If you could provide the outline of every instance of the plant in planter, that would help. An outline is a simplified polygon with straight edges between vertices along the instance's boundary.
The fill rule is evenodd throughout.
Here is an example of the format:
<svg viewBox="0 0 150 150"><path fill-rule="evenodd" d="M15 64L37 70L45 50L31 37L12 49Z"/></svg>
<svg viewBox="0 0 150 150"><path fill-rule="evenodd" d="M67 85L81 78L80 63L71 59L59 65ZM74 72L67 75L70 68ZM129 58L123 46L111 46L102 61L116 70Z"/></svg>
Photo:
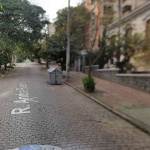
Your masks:
<svg viewBox="0 0 150 150"><path fill-rule="evenodd" d="M87 77L83 77L82 80L84 88L85 91L88 92L93 92L95 89L95 82L93 77L91 76L85 76Z"/></svg>
<svg viewBox="0 0 150 150"><path fill-rule="evenodd" d="M132 70L133 66L130 62L127 62L125 66L126 68L127 73L131 73L131 68Z"/></svg>

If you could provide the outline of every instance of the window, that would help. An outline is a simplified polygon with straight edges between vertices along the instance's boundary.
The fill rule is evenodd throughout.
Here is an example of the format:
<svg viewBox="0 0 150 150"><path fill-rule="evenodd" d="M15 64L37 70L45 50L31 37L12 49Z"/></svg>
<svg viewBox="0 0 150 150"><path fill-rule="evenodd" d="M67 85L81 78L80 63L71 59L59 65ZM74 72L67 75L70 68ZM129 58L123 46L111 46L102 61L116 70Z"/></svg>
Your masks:
<svg viewBox="0 0 150 150"><path fill-rule="evenodd" d="M125 5L127 6L123 7L122 14L123 14L127 12L131 12L131 8L133 8L129 5Z"/></svg>

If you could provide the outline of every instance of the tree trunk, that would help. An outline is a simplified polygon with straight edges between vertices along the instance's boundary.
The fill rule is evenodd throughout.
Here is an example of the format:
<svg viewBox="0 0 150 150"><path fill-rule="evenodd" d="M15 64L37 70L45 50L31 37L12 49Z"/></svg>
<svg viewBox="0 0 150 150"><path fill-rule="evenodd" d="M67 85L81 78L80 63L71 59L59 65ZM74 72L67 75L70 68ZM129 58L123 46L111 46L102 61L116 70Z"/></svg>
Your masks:
<svg viewBox="0 0 150 150"><path fill-rule="evenodd" d="M7 70L7 63L4 64L4 69Z"/></svg>
<svg viewBox="0 0 150 150"><path fill-rule="evenodd" d="M49 61L47 59L46 63L46 67L48 70L49 66Z"/></svg>
<svg viewBox="0 0 150 150"><path fill-rule="evenodd" d="M40 58L36 58L38 59L38 63L41 64L41 59Z"/></svg>
<svg viewBox="0 0 150 150"><path fill-rule="evenodd" d="M12 65L13 58L12 60L12 56L13 57L11 54L10 58L10 62L9 63L11 67Z"/></svg>
<svg viewBox="0 0 150 150"><path fill-rule="evenodd" d="M89 53L89 68L88 75L90 78L91 74L91 70L92 66L91 59L91 53Z"/></svg>
<svg viewBox="0 0 150 150"><path fill-rule="evenodd" d="M12 66L12 60L10 60L9 65Z"/></svg>

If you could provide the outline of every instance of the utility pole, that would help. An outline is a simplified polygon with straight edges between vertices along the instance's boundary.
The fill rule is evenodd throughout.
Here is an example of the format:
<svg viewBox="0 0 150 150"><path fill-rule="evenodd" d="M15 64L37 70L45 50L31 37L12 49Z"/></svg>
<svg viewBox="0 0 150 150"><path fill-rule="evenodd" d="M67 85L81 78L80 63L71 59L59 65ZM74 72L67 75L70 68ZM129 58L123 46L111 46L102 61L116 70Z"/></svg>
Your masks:
<svg viewBox="0 0 150 150"><path fill-rule="evenodd" d="M69 81L69 72L70 58L70 0L68 0L68 8L67 21L67 45L66 58L66 81Z"/></svg>
<svg viewBox="0 0 150 150"><path fill-rule="evenodd" d="M118 0L118 6L119 14L118 12L119 16L118 19L119 25L119 29L118 33L119 39L120 41L120 36L121 24L121 12L122 14L121 9L121 0Z"/></svg>

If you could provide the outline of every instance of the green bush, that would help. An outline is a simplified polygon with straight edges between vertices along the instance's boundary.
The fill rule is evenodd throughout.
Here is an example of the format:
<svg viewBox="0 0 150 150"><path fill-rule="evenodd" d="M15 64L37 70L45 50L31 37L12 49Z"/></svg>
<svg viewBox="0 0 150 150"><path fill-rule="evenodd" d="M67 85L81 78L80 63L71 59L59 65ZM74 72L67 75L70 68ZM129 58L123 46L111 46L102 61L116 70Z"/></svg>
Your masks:
<svg viewBox="0 0 150 150"><path fill-rule="evenodd" d="M3 68L1 71L0 69L1 74L5 74L5 70Z"/></svg>
<svg viewBox="0 0 150 150"><path fill-rule="evenodd" d="M95 82L93 77L91 76L85 76L87 77L83 77L82 80L84 88L85 91L88 92L93 92L95 89Z"/></svg>
<svg viewBox="0 0 150 150"><path fill-rule="evenodd" d="M133 66L130 62L127 62L125 66L126 68L126 70L131 70Z"/></svg>

